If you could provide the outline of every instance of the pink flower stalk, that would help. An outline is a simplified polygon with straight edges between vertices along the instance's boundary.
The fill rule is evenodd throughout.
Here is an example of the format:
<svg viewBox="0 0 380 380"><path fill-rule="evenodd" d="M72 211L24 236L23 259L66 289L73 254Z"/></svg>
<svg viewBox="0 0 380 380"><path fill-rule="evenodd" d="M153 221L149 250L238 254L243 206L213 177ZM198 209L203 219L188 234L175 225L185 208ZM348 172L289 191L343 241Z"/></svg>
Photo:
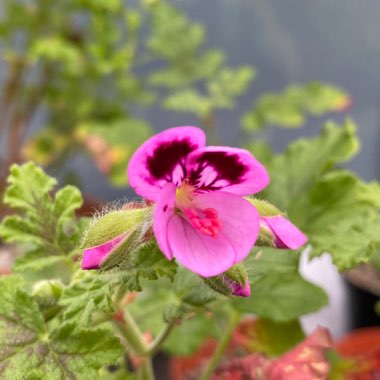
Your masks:
<svg viewBox="0 0 380 380"><path fill-rule="evenodd" d="M307 236L302 233L295 225L291 223L288 219L281 215L273 216L260 217L260 223L261 227L265 229L272 234L274 239L274 243L276 248L290 249L295 250L299 248L305 244L308 240Z"/></svg>
<svg viewBox="0 0 380 380"><path fill-rule="evenodd" d="M265 168L246 150L235 148L213 146L205 147L206 137L201 129L194 127L175 127L153 136L142 145L131 158L128 169L129 183L139 195L151 201L156 202L153 219L153 232L161 250L169 260L176 258L181 264L200 276L207 277L219 275L246 258L257 239L260 227L259 214L253 205L243 197L260 191L269 184L269 176Z"/></svg>

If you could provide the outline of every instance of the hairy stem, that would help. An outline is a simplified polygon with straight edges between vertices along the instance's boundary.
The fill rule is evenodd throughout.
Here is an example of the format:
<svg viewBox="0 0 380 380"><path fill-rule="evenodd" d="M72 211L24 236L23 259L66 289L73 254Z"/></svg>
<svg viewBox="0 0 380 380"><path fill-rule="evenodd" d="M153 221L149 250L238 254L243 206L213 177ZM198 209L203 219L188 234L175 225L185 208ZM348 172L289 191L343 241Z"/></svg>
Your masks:
<svg viewBox="0 0 380 380"><path fill-rule="evenodd" d="M240 314L237 310L232 310L229 320L224 333L218 345L204 371L200 379L203 380L208 380L217 366L221 359L231 339L234 330L240 319Z"/></svg>

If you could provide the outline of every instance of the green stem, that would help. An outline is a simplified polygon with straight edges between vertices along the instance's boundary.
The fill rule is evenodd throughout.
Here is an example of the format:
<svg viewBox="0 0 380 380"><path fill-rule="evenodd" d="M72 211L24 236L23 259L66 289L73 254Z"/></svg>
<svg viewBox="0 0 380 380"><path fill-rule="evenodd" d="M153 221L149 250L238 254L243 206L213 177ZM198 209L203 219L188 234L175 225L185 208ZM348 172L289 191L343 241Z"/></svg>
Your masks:
<svg viewBox="0 0 380 380"><path fill-rule="evenodd" d="M149 348L140 330L132 316L128 311L129 310L124 309L123 314L124 320L123 322L115 321L114 323L125 339L129 347L135 354L144 356L148 352Z"/></svg>
<svg viewBox="0 0 380 380"><path fill-rule="evenodd" d="M164 341L170 333L174 325L174 321L165 325L165 326L150 345L145 340L143 335L133 317L126 308L123 308L123 321L114 321L115 326L123 336L126 345L134 355L142 357L142 362L137 369L137 380L154 380L154 374L152 364L152 357L160 348ZM124 286L120 286L117 291L114 298L115 304L120 306L121 301L124 295L126 290Z"/></svg>
<svg viewBox="0 0 380 380"><path fill-rule="evenodd" d="M227 347L230 342L233 332L240 319L240 314L237 310L232 310L225 332L212 356L200 379L203 380L209 380L210 377L220 361Z"/></svg>
<svg viewBox="0 0 380 380"><path fill-rule="evenodd" d="M124 310L124 319L125 323L115 321L114 324L122 334L128 344L133 351L135 353L140 356L150 357L154 356L161 347L162 344L168 336L174 326L174 322L166 324L164 327L151 344L148 345L145 341L142 334L132 316L127 312L129 311Z"/></svg>
<svg viewBox="0 0 380 380"><path fill-rule="evenodd" d="M114 304L118 307L120 307L120 304L123 299L124 295L125 296L127 289L125 285L123 284L121 284L117 289L117 290L114 296Z"/></svg>
<svg viewBox="0 0 380 380"><path fill-rule="evenodd" d="M140 380L154 380L154 374L153 370L152 361L150 357L146 357L145 359L144 357L144 361L139 367L137 373L137 379Z"/></svg>
<svg viewBox="0 0 380 380"><path fill-rule="evenodd" d="M164 327L154 340L149 347L147 355L153 356L160 349L162 344L168 336L174 326L174 320L173 322L166 324Z"/></svg>
<svg viewBox="0 0 380 380"><path fill-rule="evenodd" d="M123 314L124 322L114 321L114 325L118 328L126 342L126 344L133 353L138 356L143 356L143 362L139 366L137 370L137 380L154 380L154 374L152 366L151 354L149 352L149 347L144 338L140 330L132 316L125 308Z"/></svg>

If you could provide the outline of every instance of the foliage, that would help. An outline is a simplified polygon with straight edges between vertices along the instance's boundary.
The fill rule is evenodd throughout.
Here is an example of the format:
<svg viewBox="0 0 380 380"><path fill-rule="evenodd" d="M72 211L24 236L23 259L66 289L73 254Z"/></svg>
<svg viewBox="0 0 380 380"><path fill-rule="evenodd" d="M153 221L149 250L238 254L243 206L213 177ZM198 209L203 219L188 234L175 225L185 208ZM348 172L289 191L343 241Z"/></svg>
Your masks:
<svg viewBox="0 0 380 380"><path fill-rule="evenodd" d="M273 125L285 128L298 128L305 124L307 115L321 115L335 111L342 111L350 105L350 97L343 91L335 86L314 81L303 85L292 85L288 87L281 93L268 93L260 97L256 102L253 108L243 116L242 121L243 126L246 131L255 131L263 129L269 125Z"/></svg>
<svg viewBox="0 0 380 380"><path fill-rule="evenodd" d="M32 163L27 163L21 166L13 164L8 181L9 185L4 195L4 202L14 209L15 214L5 217L0 225L0 235L6 242L18 244L22 251L14 266L14 272L20 272L0 280L1 305L0 309L1 359L3 363L1 369L2 379L24 379L26 375L31 379L42 379L48 373L50 378L102 378L98 370L107 365L118 362L123 352L118 338L110 328L100 329L96 327L99 321L110 321L117 310L114 297L118 289L127 290L141 290L140 279L158 280L161 276L173 280L177 265L166 260L153 243L146 243L135 252L134 261L115 270L96 276L83 272L78 266L79 248L86 221L76 218L75 211L82 203L80 191L71 185L52 193L57 182ZM46 288L39 280L49 278ZM63 290L56 291L61 285ZM65 284L59 285L62 280Z"/></svg>
<svg viewBox="0 0 380 380"><path fill-rule="evenodd" d="M30 378L44 378L43 371L57 377L87 378L87 373L96 378L103 374L107 363L119 363L119 374L127 376L128 370L121 361L121 347L118 339L119 321L135 319L142 330L157 338L171 334L159 345L170 354L187 355L194 353L207 338L221 336L231 312L241 316L254 313L259 318L246 349L277 357L297 344L303 337L297 319L328 304L323 290L302 278L298 271L299 253L264 247L254 249L244 263L251 286L252 296L245 298L232 298L218 293L199 277L165 258L154 241L143 241L141 235L132 243L128 239L106 260L99 274L85 273L78 268L79 245L104 244L103 229L121 221L129 229L144 228L144 218L152 214L149 208L138 208L126 219L128 209L112 211L88 226L87 220L77 219L75 212L81 204L80 192L71 185L52 193L57 182L32 163L13 166L8 180L9 185L4 195L4 202L14 209L15 214L5 217L0 225L0 234L6 242L17 244L23 250L14 267L15 274L0 281L1 294L3 298L0 321L5 364L2 368L4 378L20 378L30 372ZM329 123L317 138L295 142L282 154L270 157L267 162L273 183L260 195L269 201L253 200L257 207L276 215L281 212L271 202L287 210L290 218L308 234L314 254L329 251L339 269L351 268L360 262L376 261L378 253L379 187L377 183L366 184L337 165L351 158L357 151L358 143L353 124L348 121L342 127ZM138 347L126 345L126 350L132 355L140 352ZM272 334L282 337L270 344ZM24 361L25 355L31 355L31 361ZM39 280L50 279L44 286ZM111 237L123 231L118 229ZM104 362L98 359L104 353Z"/></svg>
<svg viewBox="0 0 380 380"><path fill-rule="evenodd" d="M89 155L100 172L106 175L115 186L126 185L125 167L133 151L144 141L151 131L148 121L138 112L141 107L160 107L173 111L194 114L213 140L217 141L213 116L219 109L233 109L238 98L246 92L256 72L251 66L230 67L222 51L215 49L206 49L206 33L203 26L189 19L169 0L126 2L118 0L104 2L96 1L68 0L63 3L34 0L25 5L23 0L5 0L0 18L0 40L3 46L6 75L1 81L0 106L1 115L0 134L8 141L1 162L0 179L4 181L9 164L29 158L43 165L64 170L66 161L75 153L85 153ZM244 124L247 130L262 129L267 123L285 126L299 126L305 123L305 113L321 115L327 112L344 109L350 100L343 91L331 85L313 82L305 85L291 86L280 94L268 94L257 100L255 108L244 116ZM43 116L37 133L25 142L24 133L31 125L36 112Z"/></svg>
<svg viewBox="0 0 380 380"><path fill-rule="evenodd" d="M117 0L102 2L70 0L63 3L33 0L26 7L22 0L5 0L0 18L0 39L5 48L4 58L8 73L2 83L0 132L8 141L0 175L5 178L7 165L26 157L31 158L43 165L62 168L64 163L73 153L86 152L90 155L99 171L107 175L115 186L126 185L125 167L133 151L144 141L151 131L147 121L138 116L138 107L152 107L156 104L177 111L191 111L203 118L218 108L232 108L237 97L245 91L252 76L252 69L247 67L227 67L222 51L215 50L206 51L204 47L205 33L203 26L192 22L178 9L167 1L142 1L127 3ZM44 107L45 111L40 131L24 143L23 132L31 126L33 115ZM198 92L198 85L208 89L204 95ZM186 97L187 107L182 102ZM29 81L30 74L34 80Z"/></svg>
<svg viewBox="0 0 380 380"><path fill-rule="evenodd" d="M351 173L341 169L338 165L353 157L358 150L359 144L354 124L350 121L346 121L342 127L329 122L319 136L313 139L301 139L291 144L284 153L276 156L269 160L267 165L272 180L270 185L261 195L282 209L286 210L290 219L308 234L314 255L330 252L334 262L340 270L347 270L360 263L375 259L379 249L379 243L380 189L378 183L365 183Z"/></svg>
<svg viewBox="0 0 380 380"><path fill-rule="evenodd" d="M299 258L296 253L289 251L283 251L279 253L277 250L266 248L251 254L245 263L251 283L252 296L246 299L234 299L233 304L239 311L253 313L261 317L265 317L277 322L285 322L293 320L303 315L317 310L326 305L328 301L327 297L323 290L302 278L298 272L298 262Z"/></svg>
<svg viewBox="0 0 380 380"><path fill-rule="evenodd" d="M14 270L21 272L40 271L60 263L68 271L72 265L72 256L78 253L77 243L81 235L84 222L78 224L75 218L75 212L82 204L82 198L78 189L69 185L57 191L53 197L51 193L57 183L55 179L48 176L39 168L32 163L28 163L21 166L13 165L8 180L10 185L4 195L4 203L15 209L15 214L5 217L0 225L0 235L7 243L18 243L21 247L24 255L17 259Z"/></svg>
<svg viewBox="0 0 380 380"><path fill-rule="evenodd" d="M7 241L21 243L25 248L25 254L18 259L14 269L22 273L26 270L39 272L42 267L56 264L55 257L62 257L64 266L69 265L70 275L62 276L61 270L58 277L67 282L62 294L57 301L58 308L54 310L53 319L69 325L77 331L90 328L98 319L111 318L116 311L113 296L120 286L131 291L143 291L128 308L142 327L155 335L166 325L175 321L179 324L163 347L173 353L188 354L196 350L207 336L217 336L223 327L223 315L228 315L228 310L222 306L226 297L219 295L200 279L183 268L176 272L176 263L167 261L154 243L144 243L140 248L123 258L116 267L105 268L100 275L86 275L76 271L76 264L71 260L77 256L77 246L80 240L78 232L74 233L61 244L58 238L62 234L61 225L69 224L75 226L69 231L75 231L79 228L73 212L80 204L80 198L76 189L70 186L58 191L53 198L51 192L57 182L33 164L29 163L22 166L14 165L9 179L10 185L4 196L5 202L16 209L34 229L26 232L9 228L10 220L20 217L15 215L6 217L0 227L1 234ZM325 297L317 288L301 279L297 273L298 259L297 254L284 252L277 259L271 251L266 251L258 261L257 256L251 255L251 262L245 263L253 282L253 296L248 300L233 303L239 310L251 312L277 320L289 320L309 311L314 310L325 303ZM260 306L260 291L266 298L270 292L274 298L277 293L260 287L260 282L271 281L270 286L278 287L282 304L275 298L269 304L282 305L280 310L274 306L268 310L265 306ZM300 297L317 297L309 308L304 302L301 304L282 296L287 292L287 286L294 286L291 293L299 291ZM34 225L34 220L49 220L49 234ZM282 263L274 276L272 262ZM39 273L40 278L44 278L45 273ZM183 339L189 334L193 339ZM286 282L280 275L287 275ZM217 318L210 318L213 313Z"/></svg>
<svg viewBox="0 0 380 380"><path fill-rule="evenodd" d="M113 337L107 330L101 329L83 330L77 331L74 324L66 323L62 325L51 325L46 323L37 303L25 290L21 278L13 275L0 279L0 359L2 363L0 373L2 378L15 380L22 379L37 379L46 378L46 374L52 379L68 378L73 379L87 379L91 378L100 379L98 371L101 366L114 363L122 353L122 348L117 338Z"/></svg>

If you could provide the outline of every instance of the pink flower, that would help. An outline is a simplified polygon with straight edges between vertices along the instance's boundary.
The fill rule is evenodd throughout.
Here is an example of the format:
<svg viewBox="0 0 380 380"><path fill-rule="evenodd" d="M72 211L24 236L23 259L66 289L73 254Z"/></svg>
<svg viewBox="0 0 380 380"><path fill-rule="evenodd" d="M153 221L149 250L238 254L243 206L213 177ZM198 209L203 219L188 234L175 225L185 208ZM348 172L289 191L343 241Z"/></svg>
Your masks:
<svg viewBox="0 0 380 380"><path fill-rule="evenodd" d="M247 151L243 149L211 146L205 147L205 134L201 129L194 127L176 127L155 135L144 143L135 153L129 162L128 173L129 183L139 195L151 201L156 202L153 219L153 228L155 237L161 250L169 260L176 258L183 266L204 277L209 277L219 275L246 258L257 239L260 227L258 213L254 206L243 197L260 191L269 184L269 176L265 168Z"/></svg>
<svg viewBox="0 0 380 380"><path fill-rule="evenodd" d="M274 216L270 216L260 217L260 226L270 232L273 237L275 247L278 248L290 249L294 250L299 248L305 244L308 239L296 226L291 223L288 219L281 215Z"/></svg>

